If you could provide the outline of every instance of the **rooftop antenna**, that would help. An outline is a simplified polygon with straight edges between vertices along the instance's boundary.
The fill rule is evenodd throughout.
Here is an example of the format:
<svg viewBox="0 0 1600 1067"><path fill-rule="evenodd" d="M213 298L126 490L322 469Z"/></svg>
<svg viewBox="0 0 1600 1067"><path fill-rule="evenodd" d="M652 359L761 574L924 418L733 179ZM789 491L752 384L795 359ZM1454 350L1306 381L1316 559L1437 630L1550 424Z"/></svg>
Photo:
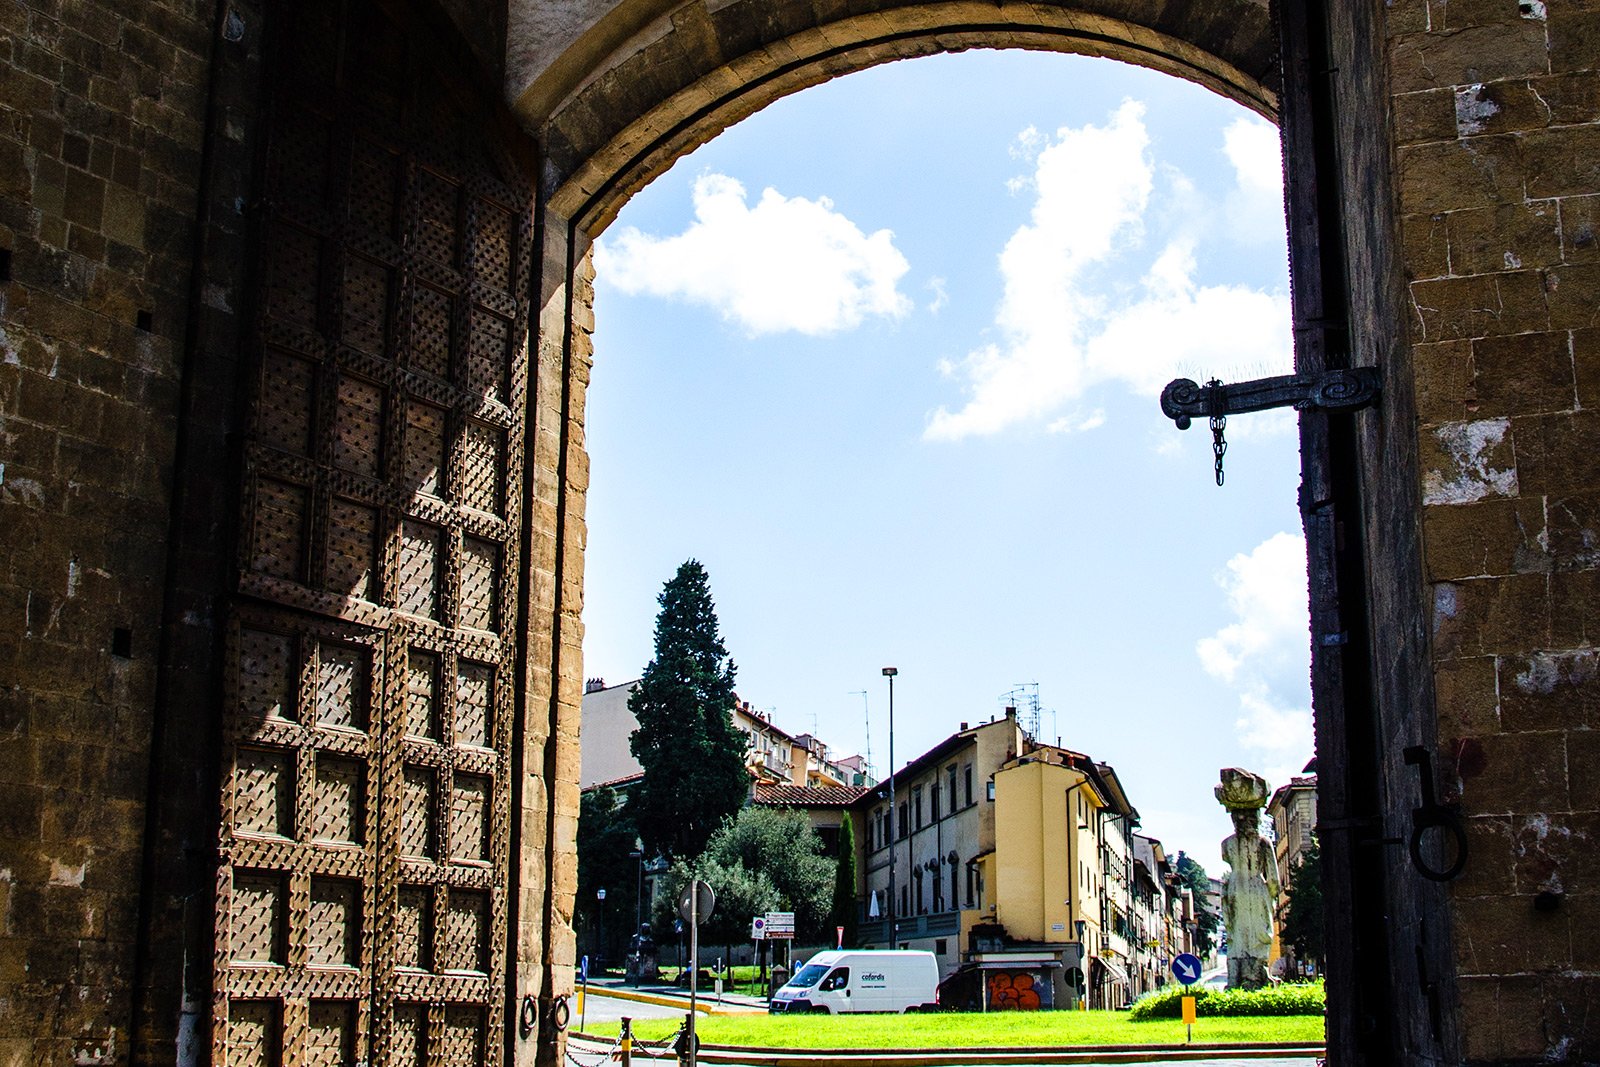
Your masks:
<svg viewBox="0 0 1600 1067"><path fill-rule="evenodd" d="M860 691L850 691L850 695L861 695L863 699L864 731L865 737L864 770L869 777L875 775L871 756L870 739L870 719L869 714L868 691L862 690Z"/></svg>
<svg viewBox="0 0 1600 1067"><path fill-rule="evenodd" d="M1039 738L1040 724L1040 706L1039 683L1035 682L1018 683L999 698L1005 706L1018 708L1019 722L1027 736L1035 740Z"/></svg>

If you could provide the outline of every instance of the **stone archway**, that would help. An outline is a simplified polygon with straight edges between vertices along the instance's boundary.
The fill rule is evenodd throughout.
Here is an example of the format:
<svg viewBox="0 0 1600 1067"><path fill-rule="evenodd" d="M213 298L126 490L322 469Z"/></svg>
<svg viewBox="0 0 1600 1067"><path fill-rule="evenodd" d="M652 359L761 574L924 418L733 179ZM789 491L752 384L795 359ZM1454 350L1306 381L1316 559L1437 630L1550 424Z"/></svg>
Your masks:
<svg viewBox="0 0 1600 1067"><path fill-rule="evenodd" d="M1399 748L1433 739L1426 636L1408 621L1416 608L1374 592L1374 580L1409 582L1421 571L1415 521L1371 526L1379 510L1401 515L1415 479L1413 450L1403 447L1410 423L1393 218L1386 211L1389 170L1361 117L1383 108L1382 70L1367 12L1289 7L1281 24L1267 4L1248 0L1148 8L1132 3L1033 4L891 3L849 9L744 0L723 5L694 3L665 10L623 3L591 23L572 22L570 46L521 86L513 63L512 95L521 117L541 131L545 257L540 325L542 358L562 362L568 427L581 434L582 394L591 360L592 274L587 247L628 198L682 154L771 101L831 77L896 59L982 47L1015 47L1085 53L1140 64L1197 82L1279 122L1283 132L1298 368L1311 373L1363 364L1381 366L1390 400L1380 412L1354 419L1311 413L1302 417L1302 501L1311 565L1314 697L1317 716L1324 862L1330 902L1330 1047L1346 1062L1386 1063L1399 1053L1444 1063L1456 1056L1449 924L1443 893L1375 846L1376 830L1409 810ZM552 673L562 685L551 718L571 714L566 687L580 683L559 633ZM563 530L582 506L582 487L569 482L556 519ZM560 453L570 462L586 463L574 437ZM1380 641L1372 635L1391 621L1405 637ZM557 603L557 630L566 634L568 610ZM1328 71L1343 71L1337 99Z"/></svg>
<svg viewBox="0 0 1600 1067"><path fill-rule="evenodd" d="M1226 0L1204 5L1171 5L1152 14L1146 4L1123 2L1062 5L993 3L971 0L836 6L742 0L724 5L685 4L666 14L645 4L620 4L590 26L580 26L572 47L513 95L513 106L524 122L540 131L548 207L595 237L627 198L687 151L782 96L843 74L899 59L985 47L1023 48L1106 57L1144 66L1196 82L1270 119L1276 112L1277 45L1267 5L1259 0Z"/></svg>

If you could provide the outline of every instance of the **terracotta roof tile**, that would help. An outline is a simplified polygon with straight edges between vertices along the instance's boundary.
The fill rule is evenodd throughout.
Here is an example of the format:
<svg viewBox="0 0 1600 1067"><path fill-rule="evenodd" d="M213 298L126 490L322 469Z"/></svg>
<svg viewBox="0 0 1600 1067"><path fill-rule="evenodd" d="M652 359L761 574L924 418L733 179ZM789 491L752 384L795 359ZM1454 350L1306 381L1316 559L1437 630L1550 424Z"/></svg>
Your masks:
<svg viewBox="0 0 1600 1067"><path fill-rule="evenodd" d="M869 790L865 787L844 787L840 786L806 787L787 785L757 785L754 792L754 802L762 805L788 807L846 807Z"/></svg>

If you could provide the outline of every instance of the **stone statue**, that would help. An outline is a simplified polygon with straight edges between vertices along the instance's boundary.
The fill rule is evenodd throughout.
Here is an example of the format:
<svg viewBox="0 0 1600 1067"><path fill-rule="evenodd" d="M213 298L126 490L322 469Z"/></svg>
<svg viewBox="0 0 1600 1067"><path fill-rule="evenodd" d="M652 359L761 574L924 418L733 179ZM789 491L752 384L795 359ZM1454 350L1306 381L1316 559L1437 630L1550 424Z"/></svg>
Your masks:
<svg viewBox="0 0 1600 1067"><path fill-rule="evenodd" d="M630 938L629 949L626 959L625 966L627 980L636 983L647 981L653 982L659 980L657 947L648 923L642 923L637 933Z"/></svg>
<svg viewBox="0 0 1600 1067"><path fill-rule="evenodd" d="M1267 782L1259 776L1236 767L1221 770L1221 784L1214 789L1217 799L1230 813L1236 832L1222 843L1222 857L1230 865L1222 893L1223 920L1227 931L1228 988L1254 989L1268 984L1267 966L1273 938L1273 915L1278 892L1278 882L1275 853L1269 842L1259 833L1259 818L1268 796Z"/></svg>

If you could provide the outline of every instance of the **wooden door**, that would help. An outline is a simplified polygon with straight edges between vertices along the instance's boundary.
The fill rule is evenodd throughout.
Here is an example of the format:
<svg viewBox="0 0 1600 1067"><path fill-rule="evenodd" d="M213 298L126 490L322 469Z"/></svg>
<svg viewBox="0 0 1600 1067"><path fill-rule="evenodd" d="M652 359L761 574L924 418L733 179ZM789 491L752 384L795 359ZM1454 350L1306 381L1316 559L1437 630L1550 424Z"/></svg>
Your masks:
<svg viewBox="0 0 1600 1067"><path fill-rule="evenodd" d="M265 154L260 204L240 207L259 226L252 392L243 455L236 594L230 615L222 755L212 1023L217 1064L492 1065L502 1061L510 872L511 727L517 662L522 462L529 380L528 321L532 191L514 139L487 120L495 108L432 30L403 8L355 0L269 4Z"/></svg>

